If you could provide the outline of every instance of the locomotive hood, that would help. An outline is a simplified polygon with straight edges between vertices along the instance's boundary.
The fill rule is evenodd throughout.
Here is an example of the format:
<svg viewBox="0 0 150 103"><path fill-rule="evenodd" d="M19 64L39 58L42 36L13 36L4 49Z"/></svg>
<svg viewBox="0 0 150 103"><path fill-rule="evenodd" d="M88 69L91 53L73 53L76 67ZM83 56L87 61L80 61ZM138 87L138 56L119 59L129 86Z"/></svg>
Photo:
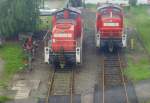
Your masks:
<svg viewBox="0 0 150 103"><path fill-rule="evenodd" d="M53 29L52 33L54 38L70 38L68 37L73 38L73 34L72 36L74 29L74 25L73 25L70 23L65 23L63 24L56 24Z"/></svg>

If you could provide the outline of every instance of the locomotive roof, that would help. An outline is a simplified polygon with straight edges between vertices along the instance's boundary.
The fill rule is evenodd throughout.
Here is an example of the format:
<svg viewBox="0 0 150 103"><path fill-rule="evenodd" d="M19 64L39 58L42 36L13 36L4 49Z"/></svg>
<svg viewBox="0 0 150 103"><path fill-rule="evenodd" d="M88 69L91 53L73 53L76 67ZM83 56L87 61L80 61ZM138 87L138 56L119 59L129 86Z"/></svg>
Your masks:
<svg viewBox="0 0 150 103"><path fill-rule="evenodd" d="M72 7L67 7L69 8L64 8L56 11L56 12L53 13L56 14L65 10L66 10L77 13L77 14L81 14L81 11L79 9Z"/></svg>
<svg viewBox="0 0 150 103"><path fill-rule="evenodd" d="M123 9L119 6L120 5L114 4L106 3L108 4L104 4L98 7L97 10L100 10L104 8L111 7L117 8L121 10Z"/></svg>

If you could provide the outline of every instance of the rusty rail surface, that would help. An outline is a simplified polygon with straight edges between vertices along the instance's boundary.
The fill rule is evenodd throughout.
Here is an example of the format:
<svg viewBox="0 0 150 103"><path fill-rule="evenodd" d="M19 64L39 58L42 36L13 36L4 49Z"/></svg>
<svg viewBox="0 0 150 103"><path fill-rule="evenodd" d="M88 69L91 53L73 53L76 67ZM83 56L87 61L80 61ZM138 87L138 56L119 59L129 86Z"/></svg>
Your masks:
<svg viewBox="0 0 150 103"><path fill-rule="evenodd" d="M113 103L113 100L112 102L107 99L105 98L109 98L110 100L108 93L109 95L108 91L112 91L114 90L115 92L113 93L117 93L120 94L120 96L116 97L117 100L118 99L123 102L121 103L130 103L129 100L127 90L126 81L125 77L123 73L122 61L121 60L121 55L119 51L115 52L117 53L104 53L103 56L103 65L102 69L103 67L102 76L102 92L103 90L102 99L102 103L107 103L111 102L111 103ZM113 88L123 88L118 92L116 92L115 89ZM112 96L118 94L111 94ZM116 99L115 98L110 97L112 98L110 99L114 99ZM120 98L122 95L122 101L121 99ZM115 103L117 103L116 101ZM119 103L121 102L119 102L117 102Z"/></svg>
<svg viewBox="0 0 150 103"><path fill-rule="evenodd" d="M73 69L71 70L53 70L53 71L49 77L48 87L48 91L46 99L46 102L44 103L49 103L49 97L51 96L60 95L58 96L69 95L70 97L70 103L73 103L74 87L74 71ZM58 83L54 83L57 81L58 81ZM69 86L64 86L67 85ZM68 78L68 82L67 80ZM63 88L64 87L66 88Z"/></svg>

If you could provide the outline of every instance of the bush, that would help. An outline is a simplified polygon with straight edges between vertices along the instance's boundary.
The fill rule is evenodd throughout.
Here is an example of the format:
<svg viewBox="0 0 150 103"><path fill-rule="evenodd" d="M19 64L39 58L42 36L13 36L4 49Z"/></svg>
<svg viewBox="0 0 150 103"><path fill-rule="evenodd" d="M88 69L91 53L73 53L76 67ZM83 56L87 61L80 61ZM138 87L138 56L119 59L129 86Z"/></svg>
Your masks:
<svg viewBox="0 0 150 103"><path fill-rule="evenodd" d="M11 100L9 97L5 96L0 96L0 103L5 103L7 101Z"/></svg>
<svg viewBox="0 0 150 103"><path fill-rule="evenodd" d="M20 71L20 68L24 66L23 60L25 55L24 54L22 49L20 45L16 43L8 43L4 45L0 50L0 56L4 61L5 62L4 69L3 78L0 79L0 82L7 82L7 80L8 80L18 71ZM4 84L6 83L2 83L0 84Z"/></svg>

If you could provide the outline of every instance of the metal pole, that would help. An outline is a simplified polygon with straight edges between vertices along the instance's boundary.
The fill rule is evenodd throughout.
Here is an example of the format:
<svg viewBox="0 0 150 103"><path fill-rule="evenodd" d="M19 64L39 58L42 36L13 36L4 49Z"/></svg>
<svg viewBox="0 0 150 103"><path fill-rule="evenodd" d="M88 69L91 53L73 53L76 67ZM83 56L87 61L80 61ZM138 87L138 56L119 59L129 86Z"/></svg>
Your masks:
<svg viewBox="0 0 150 103"><path fill-rule="evenodd" d="M43 1L43 10L44 8L44 4L45 4L44 0Z"/></svg>

